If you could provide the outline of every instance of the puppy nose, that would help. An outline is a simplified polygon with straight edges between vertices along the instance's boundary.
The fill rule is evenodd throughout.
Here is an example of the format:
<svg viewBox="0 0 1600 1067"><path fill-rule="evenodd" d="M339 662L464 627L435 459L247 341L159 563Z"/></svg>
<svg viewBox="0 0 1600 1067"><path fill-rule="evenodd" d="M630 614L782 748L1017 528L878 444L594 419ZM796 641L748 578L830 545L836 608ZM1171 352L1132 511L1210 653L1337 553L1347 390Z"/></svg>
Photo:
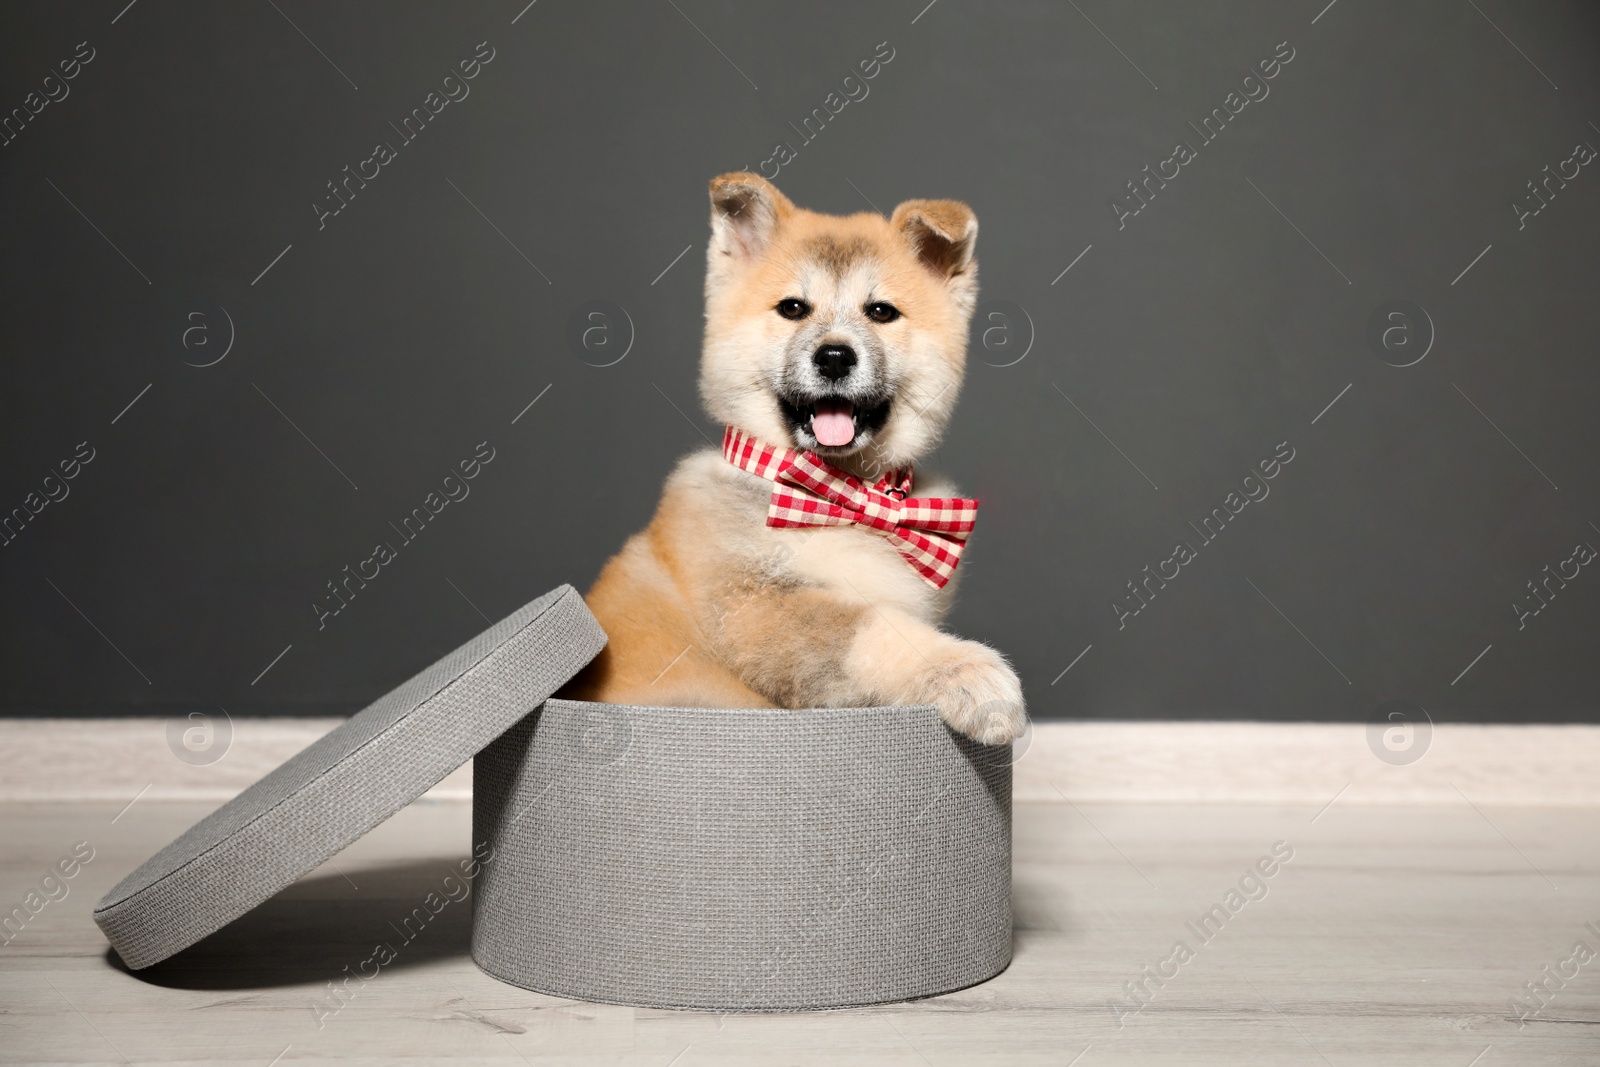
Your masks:
<svg viewBox="0 0 1600 1067"><path fill-rule="evenodd" d="M857 362L857 357L853 349L847 346L829 345L818 349L812 358L821 376L831 381L837 381L848 375Z"/></svg>

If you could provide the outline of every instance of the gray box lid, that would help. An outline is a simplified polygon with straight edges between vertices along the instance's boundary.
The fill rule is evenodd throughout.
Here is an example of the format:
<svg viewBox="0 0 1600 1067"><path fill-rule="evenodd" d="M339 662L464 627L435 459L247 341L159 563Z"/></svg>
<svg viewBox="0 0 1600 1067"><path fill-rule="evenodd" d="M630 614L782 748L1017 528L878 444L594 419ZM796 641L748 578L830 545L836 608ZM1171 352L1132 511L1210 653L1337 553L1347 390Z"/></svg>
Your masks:
<svg viewBox="0 0 1600 1067"><path fill-rule="evenodd" d="M260 904L414 800L522 719L586 665L605 645L607 637L577 592L566 584L528 604L380 698L190 828L121 881L96 904L93 917L128 967L140 970L186 948Z"/></svg>

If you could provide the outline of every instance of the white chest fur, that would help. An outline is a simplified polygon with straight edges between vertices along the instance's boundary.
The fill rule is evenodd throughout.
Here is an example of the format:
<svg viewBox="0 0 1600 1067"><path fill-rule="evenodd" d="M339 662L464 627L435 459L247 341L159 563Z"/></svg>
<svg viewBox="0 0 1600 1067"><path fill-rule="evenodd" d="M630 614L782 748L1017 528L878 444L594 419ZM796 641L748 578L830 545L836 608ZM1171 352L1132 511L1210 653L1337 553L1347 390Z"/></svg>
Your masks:
<svg viewBox="0 0 1600 1067"><path fill-rule="evenodd" d="M728 525L725 549L753 567L777 577L822 586L849 600L862 601L877 608L894 607L932 625L939 624L953 599L954 581L939 590L927 583L883 534L860 526L824 526L812 528L775 528L765 525L772 483L737 469L716 453L702 452L687 458L675 474L673 490L695 494L706 514L720 516ZM954 495L954 489L931 480L916 487L917 495Z"/></svg>

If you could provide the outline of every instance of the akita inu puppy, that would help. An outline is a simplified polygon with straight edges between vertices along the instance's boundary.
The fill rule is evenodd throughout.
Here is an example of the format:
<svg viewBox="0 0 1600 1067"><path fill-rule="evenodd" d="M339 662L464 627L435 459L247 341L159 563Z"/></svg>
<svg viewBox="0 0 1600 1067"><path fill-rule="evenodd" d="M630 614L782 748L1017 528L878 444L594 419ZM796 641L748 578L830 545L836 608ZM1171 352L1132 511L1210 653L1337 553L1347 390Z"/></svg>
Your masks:
<svg viewBox="0 0 1600 1067"><path fill-rule="evenodd" d="M938 630L952 598L951 576L977 506L940 481L911 475L912 465L936 444L952 412L964 375L969 320L976 302L975 215L965 204L944 200L907 200L887 219L867 212L840 218L799 209L771 184L753 173L732 173L713 180L700 395L708 413L727 427L723 449L691 453L669 475L655 518L608 563L585 599L611 638L605 650L566 689L563 696L624 704L788 708L932 704L952 728L987 744L1007 743L1023 729L1025 713L1020 681L999 652Z"/></svg>

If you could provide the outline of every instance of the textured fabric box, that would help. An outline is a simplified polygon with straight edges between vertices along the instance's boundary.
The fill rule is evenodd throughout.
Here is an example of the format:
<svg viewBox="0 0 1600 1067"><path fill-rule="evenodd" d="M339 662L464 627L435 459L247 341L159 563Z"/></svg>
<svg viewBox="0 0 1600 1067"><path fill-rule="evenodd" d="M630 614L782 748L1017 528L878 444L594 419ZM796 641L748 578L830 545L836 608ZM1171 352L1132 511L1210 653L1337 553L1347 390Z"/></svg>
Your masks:
<svg viewBox="0 0 1600 1067"><path fill-rule="evenodd" d="M599 1002L736 1011L817 1009L921 997L968 986L1001 972L1010 960L1011 749L981 746L951 732L928 707L788 711L629 707L546 699L604 647L605 635L577 593L566 585L529 604L382 697L202 820L122 880L94 907L95 920L130 969L149 967L214 932L325 861L477 754L471 850L483 859L474 892L473 957L490 975L541 992Z"/></svg>
<svg viewBox="0 0 1600 1067"><path fill-rule="evenodd" d="M564 585L515 612L365 708L185 832L118 883L96 905L93 917L129 968L147 967L198 941L264 901L415 799L529 713L594 657L607 637L576 591Z"/></svg>
<svg viewBox="0 0 1600 1067"><path fill-rule="evenodd" d="M1011 960L1011 749L979 745L955 734L927 707L787 711L625 707L553 699L479 754L475 763L474 848L489 854L474 891L473 957L485 971L515 985L567 998L634 1005L727 1011L800 1010L904 1000L969 986L1000 973Z"/></svg>

